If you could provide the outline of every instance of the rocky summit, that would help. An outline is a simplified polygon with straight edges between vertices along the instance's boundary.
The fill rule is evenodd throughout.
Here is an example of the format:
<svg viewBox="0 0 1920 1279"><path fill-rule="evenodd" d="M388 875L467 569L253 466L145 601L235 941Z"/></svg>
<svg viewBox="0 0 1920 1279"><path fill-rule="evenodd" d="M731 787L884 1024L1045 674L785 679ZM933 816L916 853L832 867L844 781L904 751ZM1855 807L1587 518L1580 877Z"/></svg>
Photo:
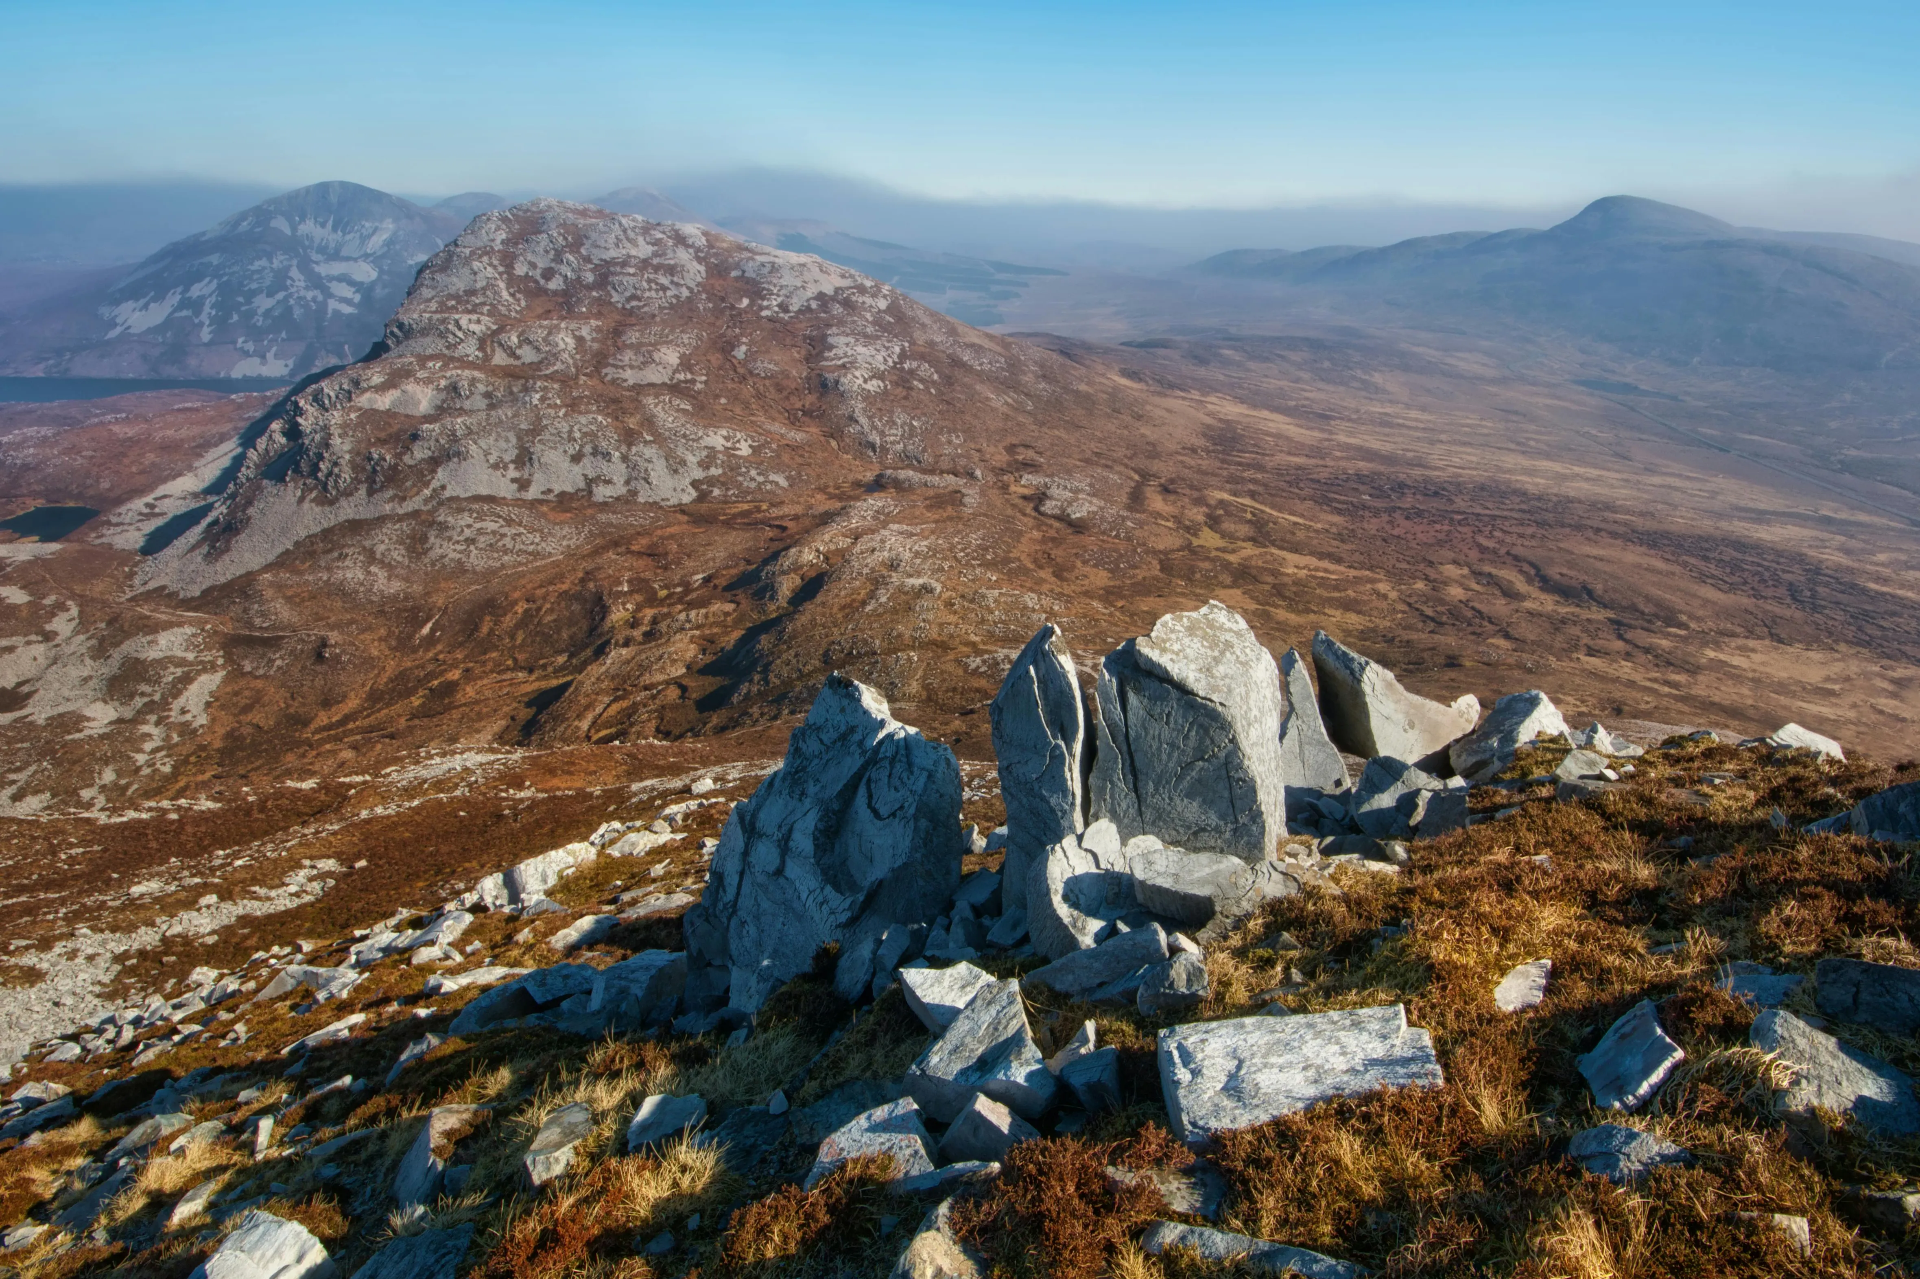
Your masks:
<svg viewBox="0 0 1920 1279"><path fill-rule="evenodd" d="M1474 570L1440 574L1418 639L1351 612L1392 541L1366 531L1388 503L1307 518L1311 448L1272 464L1278 421L1081 351L975 332L848 268L715 232L550 200L487 210L427 259L369 356L272 397L155 409L151 450L84 422L87 467L0 432L39 493L98 491L69 540L0 542L0 589L18 618L0 741L16 758L0 800L21 913L0 998L13 1077L0 1100L0 1262L25 1275L943 1275L1176 1276L1207 1264L1315 1273L1889 1272L1908 1264L1915 1014L1914 765L1885 763L1832 718L1760 699L1786 679L1675 691L1678 640L1557 661L1587 596L1559 589L1494 621L1541 637L1520 663L1494 649ZM1506 533L1484 512L1458 544L1477 557Z"/></svg>

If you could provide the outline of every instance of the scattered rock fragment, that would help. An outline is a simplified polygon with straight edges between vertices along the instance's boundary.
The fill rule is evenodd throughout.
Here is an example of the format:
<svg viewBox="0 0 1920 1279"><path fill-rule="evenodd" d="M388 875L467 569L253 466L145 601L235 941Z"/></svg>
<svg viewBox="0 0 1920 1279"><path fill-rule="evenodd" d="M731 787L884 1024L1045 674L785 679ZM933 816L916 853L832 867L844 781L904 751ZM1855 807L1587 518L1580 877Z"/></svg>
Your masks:
<svg viewBox="0 0 1920 1279"><path fill-rule="evenodd" d="M1334 1097L1357 1095L1382 1087L1437 1086L1445 1082L1427 1030L1408 1026L1403 1004L1382 1007L1283 1017L1259 1016L1165 1028L1158 1035L1158 1059L1164 1097L1176 1136L1190 1144L1204 1142L1215 1133L1251 1126Z"/></svg>
<svg viewBox="0 0 1920 1279"><path fill-rule="evenodd" d="M1861 801L1851 809L1810 825L1808 830L1823 833L1850 833L1884 842L1900 842L1920 840L1920 780L1892 786Z"/></svg>
<svg viewBox="0 0 1920 1279"><path fill-rule="evenodd" d="M682 917L688 956L687 1006L701 1012L723 1004L755 1012L775 988L804 971L828 941L841 945L834 985L844 998L856 999L870 990L875 950L888 926L932 920L954 896L965 846L960 818L960 778L953 752L892 718L881 694L838 674L830 676L803 724L790 738L785 761L747 801L733 808L712 861L703 898Z"/></svg>
<svg viewBox="0 0 1920 1279"><path fill-rule="evenodd" d="M1364 1273L1360 1267L1308 1250L1205 1227L1190 1226L1168 1221L1156 1221L1149 1226L1141 1242L1142 1249L1155 1257L1172 1248L1190 1249L1204 1261L1241 1266L1256 1273L1301 1275L1308 1279L1355 1279Z"/></svg>
<svg viewBox="0 0 1920 1279"><path fill-rule="evenodd" d="M1311 651L1319 684L1320 709L1329 735L1341 749L1364 758L1385 757L1416 763L1447 747L1454 739L1473 730L1480 713L1479 701L1470 693L1445 706L1405 691L1391 671L1343 646L1323 632L1315 632Z"/></svg>
<svg viewBox="0 0 1920 1279"><path fill-rule="evenodd" d="M1279 733L1286 708L1277 665L1241 616L1216 601L1198 610L1162 616L1149 635L1129 641L1104 658L1095 690L1099 706L1098 740L1089 789L1091 816L1113 820L1123 840L1147 833L1190 851L1225 853L1254 864L1264 861L1287 832Z"/></svg>
<svg viewBox="0 0 1920 1279"><path fill-rule="evenodd" d="M1920 1027L1920 970L1842 958L1821 959L1815 969L1816 1003L1821 1013L1834 1019L1855 1022L1894 1034L1911 1034Z"/></svg>
<svg viewBox="0 0 1920 1279"><path fill-rule="evenodd" d="M943 1201L928 1213L889 1275L889 1279L982 1279L986 1272L985 1261L963 1244L953 1232L949 1223L952 1199Z"/></svg>
<svg viewBox="0 0 1920 1279"><path fill-rule="evenodd" d="M1519 964L1508 972L1494 989L1495 1007L1504 1012L1522 1012L1538 1007L1544 1000L1553 962L1549 959L1538 959Z"/></svg>
<svg viewBox="0 0 1920 1279"><path fill-rule="evenodd" d="M1122 1100L1120 1089L1119 1058L1118 1048L1110 1046L1074 1056L1056 1069L1061 1082L1066 1085L1082 1108L1090 1114L1121 1108Z"/></svg>
<svg viewBox="0 0 1920 1279"><path fill-rule="evenodd" d="M193 1274L192 1279L294 1279L331 1279L338 1271L322 1243L300 1224L257 1209L248 1211L240 1224Z"/></svg>
<svg viewBox="0 0 1920 1279"><path fill-rule="evenodd" d="M1155 922L1145 927L1122 933L1090 949L1072 951L1027 974L1026 980L1074 997L1086 997L1103 987L1130 974L1162 962L1168 957L1167 933Z"/></svg>
<svg viewBox="0 0 1920 1279"><path fill-rule="evenodd" d="M1813 1250L1810 1223L1804 1216L1774 1213L1752 1212L1741 1212L1736 1215L1742 1219L1756 1222L1783 1235L1803 1257L1810 1257Z"/></svg>
<svg viewBox="0 0 1920 1279"><path fill-rule="evenodd" d="M984 1094L1030 1120L1040 1117L1052 1101L1057 1086L1036 1045L1027 1020L1018 980L1009 979L986 985L906 1073L905 1085L914 1100L939 1122L949 1122L965 1108L974 1094Z"/></svg>
<svg viewBox="0 0 1920 1279"><path fill-rule="evenodd" d="M1084 829L1086 801L1084 792L1086 736L1084 701L1072 657L1057 626L1047 624L1029 641L1015 661L990 706L993 745L1007 814L1006 857L1003 866L1003 905L1008 909L1024 909L1029 867L1052 846Z"/></svg>
<svg viewBox="0 0 1920 1279"><path fill-rule="evenodd" d="M1733 961L1726 965L1715 983L1722 989L1761 1008L1779 1006L1805 982L1804 976L1791 974L1777 974L1767 965L1744 961Z"/></svg>
<svg viewBox="0 0 1920 1279"><path fill-rule="evenodd" d="M346 1041L351 1038L354 1030L369 1019L366 1013L354 1013L298 1040L282 1049L280 1055L285 1056L309 1052L316 1048Z"/></svg>
<svg viewBox="0 0 1920 1279"><path fill-rule="evenodd" d="M220 1186L218 1178L205 1181L186 1192L171 1208L165 1221L165 1228L170 1230L189 1223L204 1215L209 1205Z"/></svg>
<svg viewBox="0 0 1920 1279"><path fill-rule="evenodd" d="M1652 1134L1617 1124L1605 1124L1581 1131L1569 1142L1568 1154L1590 1173L1604 1177L1618 1185L1638 1180L1657 1167L1671 1164L1682 1165L1692 1163L1692 1155L1683 1148Z"/></svg>
<svg viewBox="0 0 1920 1279"><path fill-rule="evenodd" d="M1592 1089L1597 1106L1631 1112L1647 1101L1686 1055L1664 1032L1652 1001L1643 1000L1614 1022L1593 1050L1578 1059L1578 1067Z"/></svg>
<svg viewBox="0 0 1920 1279"><path fill-rule="evenodd" d="M1095 945L1114 920L1133 906L1134 894L1126 850L1113 823L1104 819L1093 822L1079 836L1069 835L1049 849L1029 866L1026 900L1027 928L1036 952L1053 959Z"/></svg>
<svg viewBox="0 0 1920 1279"><path fill-rule="evenodd" d="M1442 780L1399 758L1381 757L1370 759L1348 797L1352 820L1367 836L1384 841L1415 837L1432 838L1467 825L1468 786L1463 782Z"/></svg>
<svg viewBox="0 0 1920 1279"><path fill-rule="evenodd" d="M1565 719L1544 692L1533 690L1499 697L1479 728L1451 743L1447 755L1456 775L1471 782L1487 781L1514 763L1519 749L1542 737L1571 735Z"/></svg>
<svg viewBox="0 0 1920 1279"><path fill-rule="evenodd" d="M1260 901L1254 892L1256 877L1254 869L1237 857L1167 847L1156 838L1144 835L1125 846L1128 873L1132 876L1134 896L1141 908L1187 927L1201 928L1221 914L1232 918L1249 910Z"/></svg>
<svg viewBox="0 0 1920 1279"><path fill-rule="evenodd" d="M904 968L899 971L899 978L908 1005L927 1028L936 1032L945 1030L979 991L994 980L990 975L969 963L964 962L945 968Z"/></svg>
<svg viewBox="0 0 1920 1279"><path fill-rule="evenodd" d="M944 1162L985 1161L1001 1161L1013 1144L1038 1138L1039 1132L1004 1105L985 1096L976 1094L953 1122L939 1144L939 1155Z"/></svg>
<svg viewBox="0 0 1920 1279"><path fill-rule="evenodd" d="M1794 1014L1780 1009L1767 1009L1757 1016L1750 1031L1750 1042L1762 1051L1773 1053L1796 1070L1790 1083L1774 1097L1778 1110L1807 1116L1820 1107L1885 1133L1904 1134L1920 1131L1920 1101L1916 1101L1911 1078L1891 1065L1808 1025Z"/></svg>
<svg viewBox="0 0 1920 1279"><path fill-rule="evenodd" d="M562 955L582 946L595 944L612 932L619 922L619 917L611 914L584 915L549 938L546 945Z"/></svg>
<svg viewBox="0 0 1920 1279"><path fill-rule="evenodd" d="M1136 997L1136 1006L1143 1015L1158 1016L1194 1008L1204 1001L1210 989L1208 973L1204 962L1189 952L1183 951L1158 964L1149 967L1142 979Z"/></svg>
<svg viewBox="0 0 1920 1279"><path fill-rule="evenodd" d="M1137 1171L1109 1166L1104 1170L1109 1178L1122 1184L1133 1184L1145 1180L1159 1191L1166 1206L1170 1211L1217 1220L1231 1189L1223 1175L1212 1165L1203 1160L1197 1160L1183 1168L1152 1167Z"/></svg>
<svg viewBox="0 0 1920 1279"><path fill-rule="evenodd" d="M909 1098L895 1101L860 1114L824 1139L803 1185L809 1189L847 1160L862 1155L887 1154L893 1158L892 1179L916 1176L934 1170L934 1147L921 1119L920 1108Z"/></svg>
<svg viewBox="0 0 1920 1279"><path fill-rule="evenodd" d="M433 1109L395 1172L392 1187L396 1203L402 1208L430 1202L439 1192L456 1144L481 1124L488 1114L484 1107L469 1105L446 1105Z"/></svg>
<svg viewBox="0 0 1920 1279"><path fill-rule="evenodd" d="M631 1153L696 1127L705 1121L708 1111L706 1101L698 1095L678 1096L667 1094L655 1094L643 1099L627 1129L627 1148Z"/></svg>
<svg viewBox="0 0 1920 1279"><path fill-rule="evenodd" d="M544 1185L558 1177L570 1166L579 1145L591 1133L593 1122L592 1108L582 1101L558 1108L542 1123L523 1161L530 1181L536 1187Z"/></svg>

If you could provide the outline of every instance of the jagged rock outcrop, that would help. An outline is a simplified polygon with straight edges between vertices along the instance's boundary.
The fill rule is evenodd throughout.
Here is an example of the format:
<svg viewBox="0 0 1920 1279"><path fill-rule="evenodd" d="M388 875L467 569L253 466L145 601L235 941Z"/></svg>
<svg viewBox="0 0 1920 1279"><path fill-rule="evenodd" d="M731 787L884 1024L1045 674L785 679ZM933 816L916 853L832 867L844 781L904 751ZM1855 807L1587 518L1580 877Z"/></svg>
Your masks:
<svg viewBox="0 0 1920 1279"><path fill-rule="evenodd" d="M833 675L792 737L783 766L732 812L714 854L703 898L683 916L688 955L687 1004L694 1009L728 1006L754 1012L776 987L809 968L817 951L831 941L841 946L835 985L850 1000L869 992L878 942L891 925L929 922L941 913L958 887L965 843L960 822L960 774L952 751L892 718L884 697L851 679Z"/></svg>
<svg viewBox="0 0 1920 1279"><path fill-rule="evenodd" d="M1468 813L1468 787L1458 780L1444 781L1397 757L1371 758L1348 797L1352 821L1363 833L1377 840L1431 838L1466 825Z"/></svg>
<svg viewBox="0 0 1920 1279"><path fill-rule="evenodd" d="M1820 832L1844 832L1887 842L1920 840L1920 780L1892 786L1859 802L1851 809L1813 824L1809 829Z"/></svg>
<svg viewBox="0 0 1920 1279"><path fill-rule="evenodd" d="M1320 709L1332 740L1349 753L1370 758L1384 755L1417 764L1473 729L1479 717L1479 700L1469 693L1446 706L1405 691L1393 672L1335 641L1323 631L1316 631L1311 650L1319 685Z"/></svg>
<svg viewBox="0 0 1920 1279"><path fill-rule="evenodd" d="M1533 690L1499 697L1484 722L1467 735L1452 742L1447 754L1455 775L1474 783L1489 780L1513 763L1518 749L1542 737L1571 736L1571 731L1563 716L1544 692Z"/></svg>
<svg viewBox="0 0 1920 1279"><path fill-rule="evenodd" d="M906 1088L922 1109L941 1122L952 1122L976 1095L984 1095L1003 1104L1024 1118L1037 1119L1051 1105L1057 1085L1032 1036L1018 980L1008 979L984 987L954 1021L905 1073Z"/></svg>
<svg viewBox="0 0 1920 1279"><path fill-rule="evenodd" d="M1200 609L1161 617L1149 635L1125 643L1103 661L1097 689L1100 720L1090 790L1091 816L1113 821L1123 840L1147 833L1191 851L1224 852L1255 864L1268 858L1287 829L1280 735L1287 709L1276 663L1241 616L1216 601Z"/></svg>
<svg viewBox="0 0 1920 1279"><path fill-rule="evenodd" d="M1013 664L990 706L992 738L1007 816L1006 858L1002 868L1004 906L1024 909L1028 867L1054 845L1085 828L1086 727L1084 701L1072 657L1058 628L1049 623L1031 638Z"/></svg>

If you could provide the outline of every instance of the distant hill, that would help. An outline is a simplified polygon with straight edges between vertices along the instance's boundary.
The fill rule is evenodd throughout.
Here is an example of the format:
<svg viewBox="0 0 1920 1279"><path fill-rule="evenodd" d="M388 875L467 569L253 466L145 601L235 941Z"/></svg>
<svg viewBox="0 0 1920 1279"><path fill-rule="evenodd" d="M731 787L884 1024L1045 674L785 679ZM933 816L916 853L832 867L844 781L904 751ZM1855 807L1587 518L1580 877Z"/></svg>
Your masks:
<svg viewBox="0 0 1920 1279"><path fill-rule="evenodd" d="M1551 229L1466 232L1409 240L1379 248L1331 247L1300 252L1243 250L1216 255L1190 267L1192 273L1265 288L1282 287L1374 315L1388 309L1404 316L1451 323L1543 326L1670 362L1763 367L1802 372L1920 366L1920 246L1863 237L1741 229L1698 212L1633 197L1604 197Z"/></svg>
<svg viewBox="0 0 1920 1279"><path fill-rule="evenodd" d="M325 182L274 197L163 248L111 282L57 295L17 314L0 333L0 371L17 374L119 377L296 377L361 357L380 336L386 319L401 302L421 263L462 228L471 215L429 208L350 182Z"/></svg>

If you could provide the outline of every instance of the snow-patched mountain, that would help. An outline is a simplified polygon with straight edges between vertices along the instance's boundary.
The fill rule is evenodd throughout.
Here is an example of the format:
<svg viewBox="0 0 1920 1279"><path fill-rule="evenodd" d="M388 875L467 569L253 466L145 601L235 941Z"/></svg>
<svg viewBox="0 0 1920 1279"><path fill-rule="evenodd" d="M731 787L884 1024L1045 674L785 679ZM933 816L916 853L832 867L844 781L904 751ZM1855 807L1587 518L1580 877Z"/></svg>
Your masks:
<svg viewBox="0 0 1920 1279"><path fill-rule="evenodd" d="M158 251L110 285L53 300L0 335L0 368L24 374L130 377L298 377L364 356L409 287L421 263L457 232L464 221L455 212L424 208L390 194L349 182L325 182L277 196Z"/></svg>

